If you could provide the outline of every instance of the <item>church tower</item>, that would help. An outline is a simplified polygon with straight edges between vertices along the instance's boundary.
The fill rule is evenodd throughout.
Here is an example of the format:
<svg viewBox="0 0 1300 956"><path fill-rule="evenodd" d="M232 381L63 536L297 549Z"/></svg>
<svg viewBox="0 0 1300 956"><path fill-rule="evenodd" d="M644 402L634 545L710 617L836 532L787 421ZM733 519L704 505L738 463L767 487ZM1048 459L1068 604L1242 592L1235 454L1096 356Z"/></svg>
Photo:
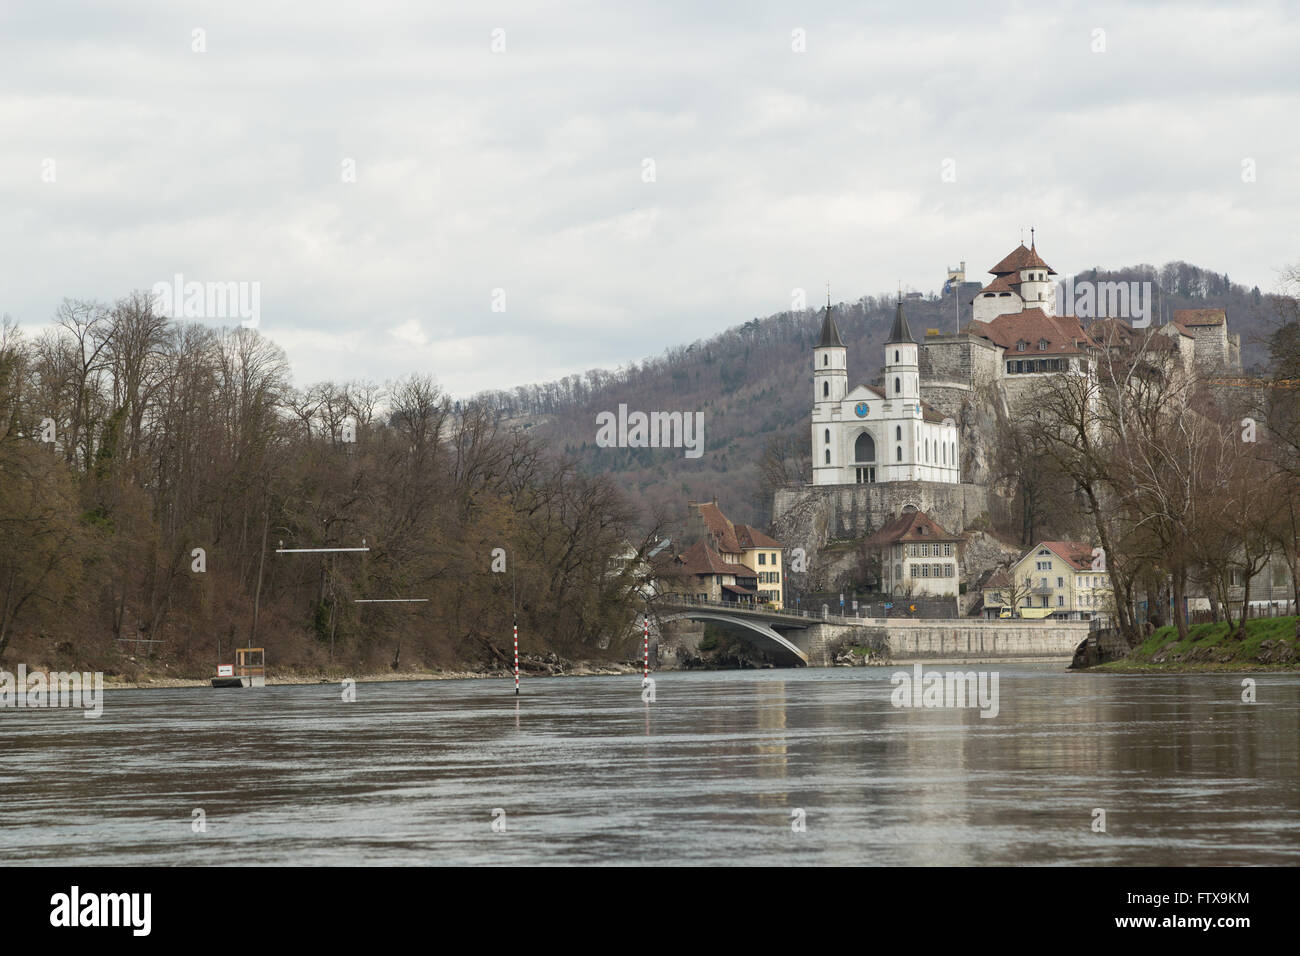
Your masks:
<svg viewBox="0 0 1300 956"><path fill-rule="evenodd" d="M847 394L847 351L834 321L828 295L828 300L819 340L813 350L814 370L814 402L812 414L813 483L835 483L842 452L839 442L833 436L838 434L841 405Z"/></svg>
<svg viewBox="0 0 1300 956"><path fill-rule="evenodd" d="M828 301L823 321L819 343L814 348L814 375L815 393L814 400L816 404L826 403L837 404L842 401L847 393L847 350L843 343L832 315L831 307Z"/></svg>
<svg viewBox="0 0 1300 956"><path fill-rule="evenodd" d="M918 345L912 337L903 309L900 297L891 331L885 347L884 384L887 399L920 403L919 381Z"/></svg>

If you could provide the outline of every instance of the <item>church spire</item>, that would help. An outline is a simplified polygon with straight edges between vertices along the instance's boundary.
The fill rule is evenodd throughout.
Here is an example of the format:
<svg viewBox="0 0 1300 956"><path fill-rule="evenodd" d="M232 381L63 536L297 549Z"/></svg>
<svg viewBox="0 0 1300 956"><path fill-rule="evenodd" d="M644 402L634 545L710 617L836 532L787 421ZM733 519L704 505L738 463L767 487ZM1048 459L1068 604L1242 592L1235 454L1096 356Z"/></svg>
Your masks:
<svg viewBox="0 0 1300 956"><path fill-rule="evenodd" d="M900 296L898 303L893 326L886 344L899 344L904 343L915 344L904 313Z"/></svg>
<svg viewBox="0 0 1300 956"><path fill-rule="evenodd" d="M833 318L828 291L828 301L824 316L818 348L833 347L841 348L845 347Z"/></svg>

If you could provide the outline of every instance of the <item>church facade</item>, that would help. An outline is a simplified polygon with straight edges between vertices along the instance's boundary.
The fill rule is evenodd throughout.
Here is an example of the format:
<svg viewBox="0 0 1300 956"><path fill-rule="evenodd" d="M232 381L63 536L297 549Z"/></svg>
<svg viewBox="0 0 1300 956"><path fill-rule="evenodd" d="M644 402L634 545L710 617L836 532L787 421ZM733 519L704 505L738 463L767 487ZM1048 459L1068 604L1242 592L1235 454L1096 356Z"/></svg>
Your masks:
<svg viewBox="0 0 1300 956"><path fill-rule="evenodd" d="M814 485L866 484L911 481L954 483L960 482L960 455L958 426L921 400L918 346L911 333L900 300L885 351L883 388L861 385L849 389L846 351L828 303L818 344L814 348L814 402L811 420Z"/></svg>

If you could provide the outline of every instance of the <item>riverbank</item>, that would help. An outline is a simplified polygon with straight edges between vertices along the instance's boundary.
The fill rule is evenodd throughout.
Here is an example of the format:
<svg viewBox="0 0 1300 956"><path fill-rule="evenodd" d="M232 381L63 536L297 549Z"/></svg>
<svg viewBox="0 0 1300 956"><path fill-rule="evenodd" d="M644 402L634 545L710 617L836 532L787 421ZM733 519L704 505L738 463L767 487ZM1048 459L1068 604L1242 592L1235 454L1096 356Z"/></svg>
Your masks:
<svg viewBox="0 0 1300 956"><path fill-rule="evenodd" d="M340 668L326 670L269 667L266 686L322 684L336 684L346 679L361 683L486 679L513 680L513 672L503 669L479 670L450 670L359 673ZM528 661L528 667L521 658L521 679L530 679L565 676L604 676L636 674L641 672L641 665L628 662L548 661L540 658ZM104 689L155 689L211 686L211 678L181 678L146 672L129 681L117 675L105 674Z"/></svg>
<svg viewBox="0 0 1300 956"><path fill-rule="evenodd" d="M1300 670L1300 639L1297 635L1297 617L1288 617L1252 619L1246 622L1243 637L1229 638L1227 624L1222 622L1196 625L1191 628L1185 640L1179 640L1176 627L1169 625L1156 630L1125 658L1088 668L1090 672L1127 673L1177 673Z"/></svg>

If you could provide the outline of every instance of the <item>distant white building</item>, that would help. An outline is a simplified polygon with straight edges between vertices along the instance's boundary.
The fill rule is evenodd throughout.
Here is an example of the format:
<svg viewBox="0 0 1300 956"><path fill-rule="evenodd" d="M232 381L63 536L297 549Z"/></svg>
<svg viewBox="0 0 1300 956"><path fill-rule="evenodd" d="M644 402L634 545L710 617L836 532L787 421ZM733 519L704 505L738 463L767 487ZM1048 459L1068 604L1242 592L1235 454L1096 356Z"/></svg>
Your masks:
<svg viewBox="0 0 1300 956"><path fill-rule="evenodd" d="M959 482L959 438L957 425L921 401L918 345L911 336L900 299L892 329L885 348L884 389L860 384L849 392L846 351L828 303L818 344L814 348L814 404L812 414L813 483L820 485L906 481Z"/></svg>

